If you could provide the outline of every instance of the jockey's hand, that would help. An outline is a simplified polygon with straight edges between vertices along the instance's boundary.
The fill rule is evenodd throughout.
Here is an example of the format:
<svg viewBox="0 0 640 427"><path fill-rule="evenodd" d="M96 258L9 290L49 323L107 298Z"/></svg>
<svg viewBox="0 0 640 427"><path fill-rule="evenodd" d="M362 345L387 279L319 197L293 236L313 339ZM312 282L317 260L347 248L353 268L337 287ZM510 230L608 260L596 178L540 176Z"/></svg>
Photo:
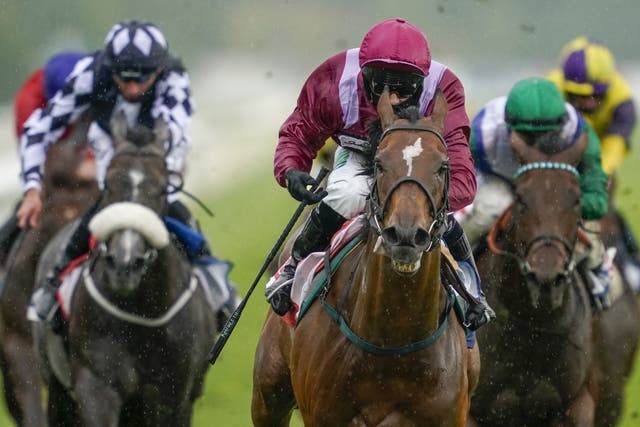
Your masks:
<svg viewBox="0 0 640 427"><path fill-rule="evenodd" d="M19 227L24 229L28 226L34 228L38 226L40 221L40 213L42 209L42 204L39 189L32 188L26 192L22 202L16 214Z"/></svg>
<svg viewBox="0 0 640 427"><path fill-rule="evenodd" d="M286 172L285 177L288 190L292 197L299 201L304 202L307 204L314 204L318 202L328 194L324 190L317 193L311 191L306 187L316 184L315 179L307 173L296 169L291 169Z"/></svg>

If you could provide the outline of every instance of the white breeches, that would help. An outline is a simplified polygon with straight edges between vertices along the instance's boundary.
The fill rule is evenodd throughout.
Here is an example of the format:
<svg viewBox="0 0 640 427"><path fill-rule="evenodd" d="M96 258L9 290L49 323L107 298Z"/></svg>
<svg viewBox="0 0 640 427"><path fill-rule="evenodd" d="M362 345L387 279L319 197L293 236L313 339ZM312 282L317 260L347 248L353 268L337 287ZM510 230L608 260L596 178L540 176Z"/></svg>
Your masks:
<svg viewBox="0 0 640 427"><path fill-rule="evenodd" d="M334 156L334 168L328 177L327 186L328 195L322 201L343 217L348 219L354 217L364 211L367 197L370 191L373 181L372 176L362 174L364 166L364 156L357 152L338 147Z"/></svg>
<svg viewBox="0 0 640 427"><path fill-rule="evenodd" d="M513 201L513 197L510 186L503 180L492 175L477 174L477 192L473 203L461 210L455 213L455 217L463 228L472 247L476 245L483 236L487 233L498 218Z"/></svg>

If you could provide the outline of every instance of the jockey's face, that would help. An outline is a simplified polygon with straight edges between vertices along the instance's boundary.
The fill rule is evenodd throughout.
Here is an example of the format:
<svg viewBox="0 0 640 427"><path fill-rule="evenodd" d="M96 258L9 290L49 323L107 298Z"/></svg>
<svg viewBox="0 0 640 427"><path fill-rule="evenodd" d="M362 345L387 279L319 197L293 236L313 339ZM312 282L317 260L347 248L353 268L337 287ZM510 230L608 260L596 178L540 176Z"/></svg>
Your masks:
<svg viewBox="0 0 640 427"><path fill-rule="evenodd" d="M161 70L158 69L150 73L140 76L136 76L136 78L130 78L122 77L119 73L114 73L113 77L118 87L120 92L125 99L129 101L135 101L141 98L146 92L152 86Z"/></svg>
<svg viewBox="0 0 640 427"><path fill-rule="evenodd" d="M568 102L572 105L578 110L584 113L592 113L598 110L603 101L604 96L600 96L590 95L587 96L583 95L578 95L567 93L567 98Z"/></svg>

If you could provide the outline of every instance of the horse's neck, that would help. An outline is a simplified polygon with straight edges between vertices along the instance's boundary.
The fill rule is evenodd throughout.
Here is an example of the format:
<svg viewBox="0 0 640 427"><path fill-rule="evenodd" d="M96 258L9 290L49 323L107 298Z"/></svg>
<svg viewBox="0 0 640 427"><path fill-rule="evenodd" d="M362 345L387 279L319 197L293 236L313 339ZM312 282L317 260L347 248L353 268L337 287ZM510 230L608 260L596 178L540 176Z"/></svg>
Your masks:
<svg viewBox="0 0 640 427"><path fill-rule="evenodd" d="M373 243L370 243L359 265L359 272L356 276L350 294L350 303L353 308L351 323L354 330L366 331L365 335L371 339L390 340L389 344L404 343L408 340L419 340L424 338L426 333L431 332L437 329L441 312L444 306L444 294L440 276L440 251L436 249L423 255L419 271L413 276L401 275L393 270L389 257L373 253Z"/></svg>

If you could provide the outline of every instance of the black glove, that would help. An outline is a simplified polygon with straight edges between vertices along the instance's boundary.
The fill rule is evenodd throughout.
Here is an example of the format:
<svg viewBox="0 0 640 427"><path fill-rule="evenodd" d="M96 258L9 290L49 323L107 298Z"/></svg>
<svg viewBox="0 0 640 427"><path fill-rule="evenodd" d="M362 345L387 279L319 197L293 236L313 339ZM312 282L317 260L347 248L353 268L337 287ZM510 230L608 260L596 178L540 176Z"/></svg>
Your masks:
<svg viewBox="0 0 640 427"><path fill-rule="evenodd" d="M314 178L307 173L296 169L290 169L285 174L288 190L292 197L299 201L309 204L314 204L318 202L327 195L327 192L323 190L315 193L307 189L307 186L317 184Z"/></svg>

